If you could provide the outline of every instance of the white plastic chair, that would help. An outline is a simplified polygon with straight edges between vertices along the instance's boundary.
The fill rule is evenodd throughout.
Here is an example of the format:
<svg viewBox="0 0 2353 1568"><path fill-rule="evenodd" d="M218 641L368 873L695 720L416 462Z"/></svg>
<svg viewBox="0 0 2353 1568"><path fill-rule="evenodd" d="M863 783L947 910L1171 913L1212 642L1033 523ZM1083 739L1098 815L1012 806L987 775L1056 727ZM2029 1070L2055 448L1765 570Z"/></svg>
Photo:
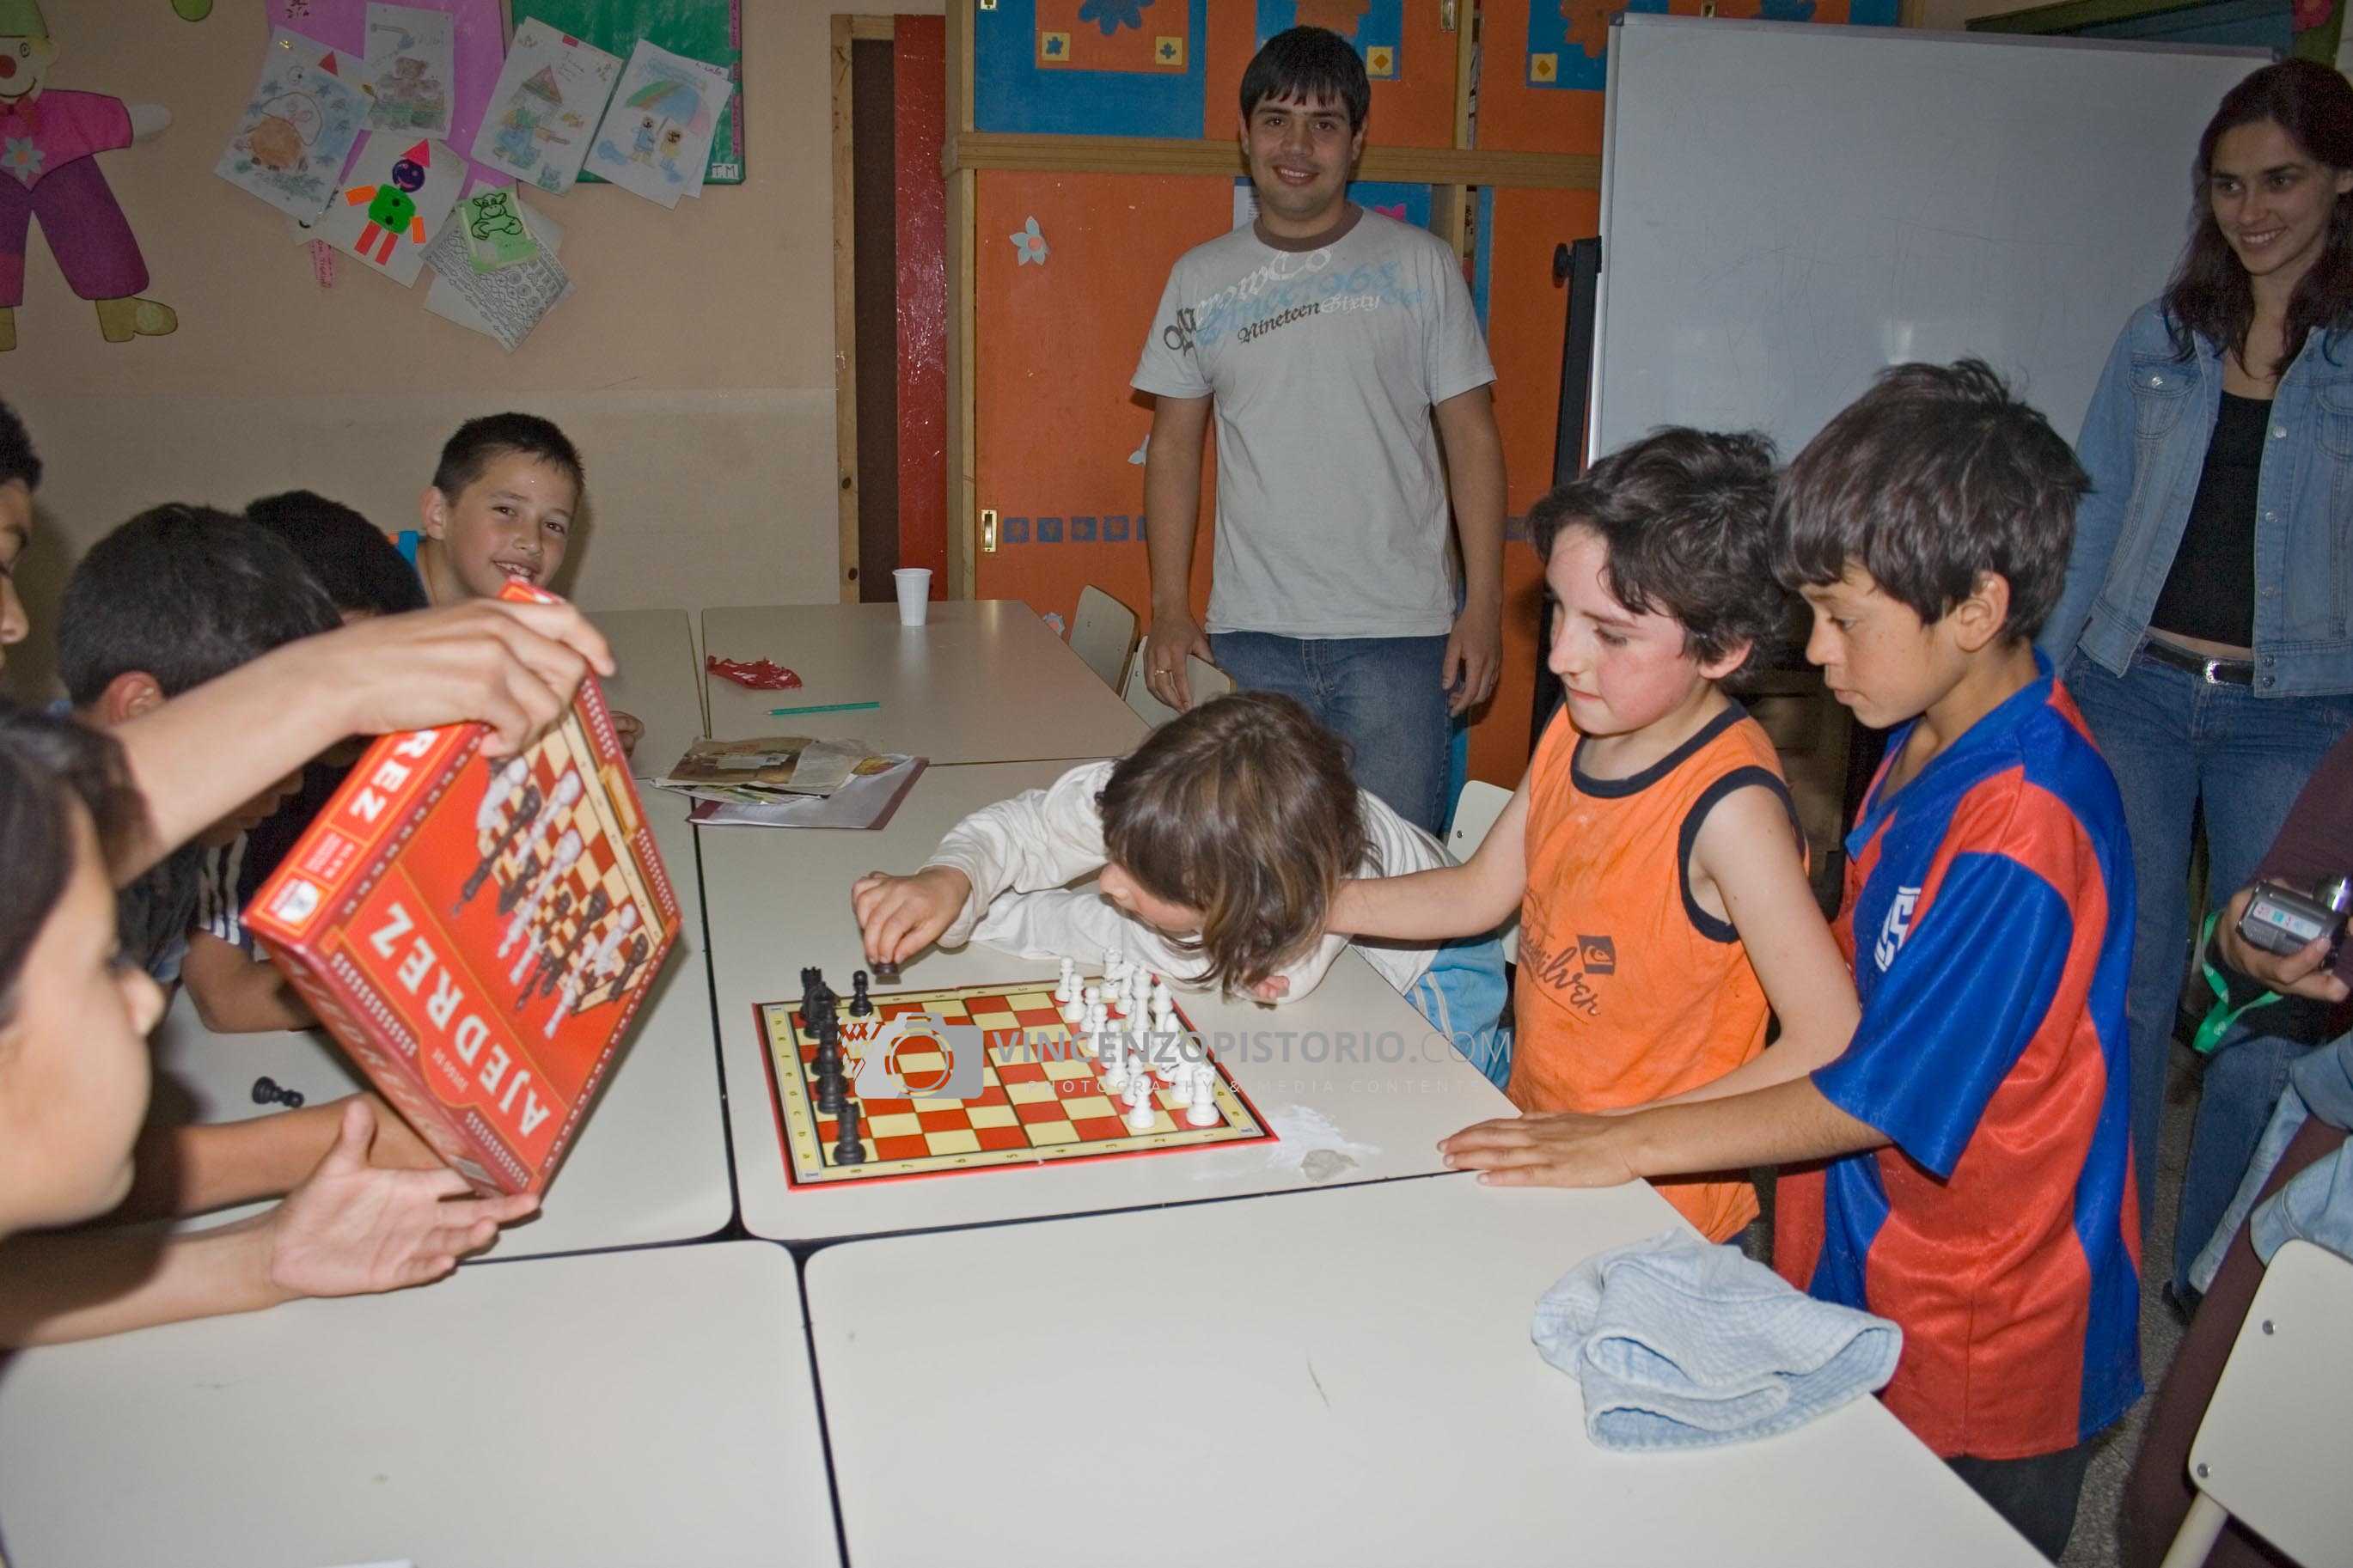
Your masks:
<svg viewBox="0 0 2353 1568"><path fill-rule="evenodd" d="M1491 784L1474 780L1466 782L1458 797L1445 847L1458 863L1468 863L1512 797L1512 792ZM1516 962L1519 915L1516 910L1500 930L1505 962Z"/></svg>
<svg viewBox="0 0 2353 1568"><path fill-rule="evenodd" d="M1127 671L1130 655L1135 645L1137 618L1133 611L1103 591L1090 584L1082 590L1069 637L1069 646L1113 691L1120 690Z"/></svg>
<svg viewBox="0 0 2353 1568"><path fill-rule="evenodd" d="M2203 1563L2227 1521L2233 1517L2305 1568L2353 1568L2353 1489L2345 1485L2346 1413L2353 1409L2353 1337L2344 1331L2353 1320L2353 1263L2314 1244L2289 1240L2275 1253L2252 1303L2190 1450L2189 1472L2198 1494L2163 1563L2163 1568L2193 1568Z"/></svg>
<svg viewBox="0 0 2353 1568"><path fill-rule="evenodd" d="M1159 700L1146 687L1146 657L1149 637L1138 640L1122 694L1126 704L1155 730L1176 715L1176 710ZM1226 672L1195 656L1188 657L1187 668L1191 695L1196 705L1235 690L1235 682Z"/></svg>

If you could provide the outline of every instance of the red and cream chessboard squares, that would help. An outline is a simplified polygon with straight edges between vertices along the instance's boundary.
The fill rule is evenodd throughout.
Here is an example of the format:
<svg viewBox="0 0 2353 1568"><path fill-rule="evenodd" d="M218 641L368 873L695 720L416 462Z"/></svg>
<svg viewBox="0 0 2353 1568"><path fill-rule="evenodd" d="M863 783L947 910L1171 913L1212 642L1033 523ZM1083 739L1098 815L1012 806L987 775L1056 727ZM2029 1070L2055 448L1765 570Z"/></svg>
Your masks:
<svg viewBox="0 0 2353 1568"><path fill-rule="evenodd" d="M842 1047L850 1082L872 1082L863 1048L905 1014L925 1014L942 1027L909 1036L889 1062L902 1086L945 1083L955 1065L947 1053L960 1047L983 1051L982 1089L972 1099L859 1097L866 1162L841 1165L833 1155L839 1123L817 1106L815 1036L795 1003L765 1003L757 1009L788 1180L797 1187L1013 1168L1274 1140L1274 1135L1223 1067L1205 1055L1173 1065L1164 1048L1158 1075L1145 1063L1126 1020L1165 1041L1194 1033L1162 984L1156 992L1117 963L1086 984L1067 959L1061 982L873 994L871 1017L843 1020ZM1100 1010L1090 1029L1083 996ZM1064 1015L1067 1004L1082 1009L1076 1023Z"/></svg>

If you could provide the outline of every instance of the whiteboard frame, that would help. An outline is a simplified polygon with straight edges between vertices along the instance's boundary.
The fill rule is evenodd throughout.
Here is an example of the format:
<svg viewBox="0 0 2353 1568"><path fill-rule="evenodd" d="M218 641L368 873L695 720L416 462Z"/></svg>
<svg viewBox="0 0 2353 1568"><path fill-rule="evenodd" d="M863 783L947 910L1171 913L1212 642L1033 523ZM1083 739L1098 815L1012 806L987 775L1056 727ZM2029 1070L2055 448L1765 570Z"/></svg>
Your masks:
<svg viewBox="0 0 2353 1568"><path fill-rule="evenodd" d="M1602 163L1599 197L1601 255L1594 308L1595 323L1584 440L1586 465L1598 458L1604 392L1601 370L1607 353L1613 220L1614 166L1619 142L1620 30L1626 27L1751 31L1867 37L1876 41L1938 41L1975 46L2245 58L2251 69L2283 58L2275 51L2252 46L2175 45L2159 42L1787 22L1627 12L1612 18L1608 48Z"/></svg>

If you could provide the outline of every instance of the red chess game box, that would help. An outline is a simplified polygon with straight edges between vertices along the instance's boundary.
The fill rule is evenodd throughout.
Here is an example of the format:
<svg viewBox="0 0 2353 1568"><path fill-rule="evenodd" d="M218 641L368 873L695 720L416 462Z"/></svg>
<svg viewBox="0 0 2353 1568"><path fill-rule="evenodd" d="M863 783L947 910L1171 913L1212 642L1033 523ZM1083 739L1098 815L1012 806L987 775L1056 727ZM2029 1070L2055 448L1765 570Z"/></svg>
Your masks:
<svg viewBox="0 0 2353 1568"><path fill-rule="evenodd" d="M600 690L592 676L558 727L520 757L492 761L479 754L489 730L479 724L385 736L372 744L342 788L249 903L246 922L376 1087L457 1171L485 1185L513 1194L545 1189L679 932L681 914ZM553 597L511 584L508 598Z"/></svg>

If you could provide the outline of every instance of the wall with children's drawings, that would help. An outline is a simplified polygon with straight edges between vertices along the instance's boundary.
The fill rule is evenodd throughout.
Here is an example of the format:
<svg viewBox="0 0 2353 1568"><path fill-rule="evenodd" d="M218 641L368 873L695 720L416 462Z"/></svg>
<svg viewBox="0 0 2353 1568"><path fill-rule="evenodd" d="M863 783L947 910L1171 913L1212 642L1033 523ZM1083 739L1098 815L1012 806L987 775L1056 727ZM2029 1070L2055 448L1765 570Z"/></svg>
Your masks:
<svg viewBox="0 0 2353 1568"><path fill-rule="evenodd" d="M667 211L610 185L525 199L564 226L562 258L578 289L513 353L424 310L429 276L407 290L343 258L324 290L282 216L211 173L253 82L267 35L263 0L219 0L206 21L182 22L166 0L43 0L59 53L46 85L166 106L174 121L159 138L97 158L135 232L152 277L146 294L177 311L177 331L114 344L102 341L92 306L71 293L37 229L31 239L15 350L0 353L0 395L20 410L48 468L38 499L39 536L22 570L36 636L11 655L0 686L21 697L47 692L56 593L86 544L142 507L174 499L237 506L258 495L301 484L356 506L385 527L410 526L440 441L466 416L516 406L554 417L581 447L590 472L590 522L560 584L590 608L829 601L837 593L828 15L837 10L939 12L939 0L752 0L744 6L745 180Z"/></svg>

